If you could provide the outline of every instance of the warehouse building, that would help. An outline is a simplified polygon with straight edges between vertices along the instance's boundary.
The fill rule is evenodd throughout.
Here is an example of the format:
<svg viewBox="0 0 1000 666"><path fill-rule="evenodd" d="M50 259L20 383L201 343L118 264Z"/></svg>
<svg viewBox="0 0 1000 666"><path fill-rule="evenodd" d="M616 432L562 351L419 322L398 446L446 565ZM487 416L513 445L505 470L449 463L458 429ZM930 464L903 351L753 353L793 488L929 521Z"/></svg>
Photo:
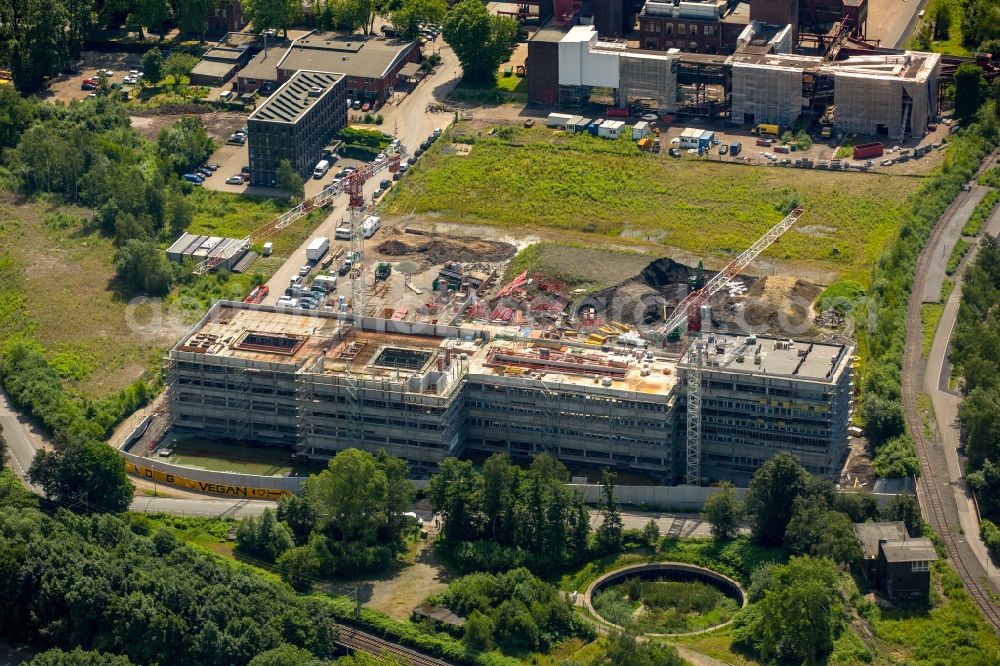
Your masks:
<svg viewBox="0 0 1000 666"><path fill-rule="evenodd" d="M411 78L417 74L421 60L419 42L356 34L313 31L289 44L273 46L258 54L237 76L237 88L240 93L259 92L267 94L289 79L299 70L342 73L345 77L346 98L375 102L381 105L391 96L402 77Z"/></svg>
<svg viewBox="0 0 1000 666"><path fill-rule="evenodd" d="M168 365L172 429L195 436L278 446L312 459L327 459L343 448L357 446L374 452L381 449L407 459L417 474L430 474L446 456L503 453L524 457L547 451L574 468L613 468L676 484L685 473L684 386L689 367L667 356L634 349L601 347L520 334L511 328L446 326L325 313L304 314L265 306L220 302L169 352ZM846 431L850 406L851 347L758 339L752 341L719 338L712 346L745 350L721 367L705 367L703 478L743 482L754 469L779 451L792 451L813 473L835 479L847 440Z"/></svg>
<svg viewBox="0 0 1000 666"><path fill-rule="evenodd" d="M344 75L311 71L298 71L248 117L249 156L252 185L271 186L276 185L276 172L281 160L288 160L296 171L304 178L309 176L332 139L347 123L347 101Z"/></svg>

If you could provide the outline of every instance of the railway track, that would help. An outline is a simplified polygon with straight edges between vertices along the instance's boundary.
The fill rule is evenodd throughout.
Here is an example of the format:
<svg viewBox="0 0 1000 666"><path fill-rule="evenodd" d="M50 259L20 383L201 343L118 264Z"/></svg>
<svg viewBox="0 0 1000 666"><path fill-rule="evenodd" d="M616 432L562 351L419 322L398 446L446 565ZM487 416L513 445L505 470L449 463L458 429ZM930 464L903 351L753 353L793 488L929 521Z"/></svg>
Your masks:
<svg viewBox="0 0 1000 666"><path fill-rule="evenodd" d="M916 446L922 474L917 483L918 496L926 518L945 542L952 564L973 599L996 630L1000 632L1000 613L991 601L987 587L989 583L984 583L985 573L968 544L955 538L949 525L958 521L957 504L953 508L954 518L950 522L948 509L954 505L954 498L945 498L941 488L948 482L939 478L939 474L948 474L943 460L939 461L932 457L935 453L933 444L925 435L917 404L917 396L920 392L924 371L920 356L922 336L921 303L928 266L935 256L946 226L943 222L962 199L961 195L950 207L935 226L923 250L918 258L908 304L902 376L902 396L906 421ZM987 158L982 165L990 164L993 158Z"/></svg>
<svg viewBox="0 0 1000 666"><path fill-rule="evenodd" d="M389 654L401 660L400 664L406 664L410 666L453 666L450 662L427 656L398 644L386 641L376 636L342 625L338 625L339 635L336 643L352 651L359 650L378 656L385 654Z"/></svg>

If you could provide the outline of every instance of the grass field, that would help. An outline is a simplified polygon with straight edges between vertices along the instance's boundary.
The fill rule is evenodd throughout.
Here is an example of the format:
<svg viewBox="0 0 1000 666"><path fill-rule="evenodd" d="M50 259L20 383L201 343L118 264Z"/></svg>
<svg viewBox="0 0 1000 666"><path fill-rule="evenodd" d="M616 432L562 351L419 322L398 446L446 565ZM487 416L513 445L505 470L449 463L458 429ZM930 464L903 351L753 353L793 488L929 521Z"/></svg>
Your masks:
<svg viewBox="0 0 1000 666"><path fill-rule="evenodd" d="M922 336L921 351L921 357L926 359L929 355L930 350L932 346L935 333L939 322L943 314L944 306L942 303L923 303L921 307Z"/></svg>
<svg viewBox="0 0 1000 666"><path fill-rule="evenodd" d="M961 56L969 56L973 55L962 43L962 21L965 5L961 0L931 0L925 7L925 16L913 31L914 36L923 24L929 24L933 30L933 18L936 14L939 5L944 5L948 7L952 19L948 36L946 40L932 40L931 45L931 51L945 54ZM915 46L915 39L911 39L911 47Z"/></svg>
<svg viewBox="0 0 1000 666"><path fill-rule="evenodd" d="M293 473L307 473L312 470L293 466L288 452L275 449L252 448L193 438L169 440L163 445L173 449L173 454L166 459L171 463L208 470L230 472L268 476L286 476Z"/></svg>
<svg viewBox="0 0 1000 666"><path fill-rule="evenodd" d="M460 136L467 129L461 124L452 132L454 141L474 143L470 156L445 155L435 146L391 194L385 205L389 214L425 216L441 222L484 224L514 229L553 229L590 233L595 246L607 242L606 238L641 238L702 255L730 255L741 251L784 215L780 210L798 202L810 212L768 252L768 257L827 269L867 284L870 269L897 228L904 198L920 184L918 179L882 175L835 173L794 169L760 168L686 160L672 160L664 154L642 154L631 140L608 141L587 136L569 135L546 128L502 128L491 137Z"/></svg>
<svg viewBox="0 0 1000 666"><path fill-rule="evenodd" d="M24 320L24 331L3 330L0 336L29 331L45 349L48 357L72 393L91 398L100 397L123 388L147 372L157 369L162 349L171 341L153 331L142 332L131 326L128 298L117 281L112 263L115 249L109 239L84 230L85 210L46 202L43 198L26 203L3 194L0 203L0 246L5 263L0 300L17 307Z"/></svg>

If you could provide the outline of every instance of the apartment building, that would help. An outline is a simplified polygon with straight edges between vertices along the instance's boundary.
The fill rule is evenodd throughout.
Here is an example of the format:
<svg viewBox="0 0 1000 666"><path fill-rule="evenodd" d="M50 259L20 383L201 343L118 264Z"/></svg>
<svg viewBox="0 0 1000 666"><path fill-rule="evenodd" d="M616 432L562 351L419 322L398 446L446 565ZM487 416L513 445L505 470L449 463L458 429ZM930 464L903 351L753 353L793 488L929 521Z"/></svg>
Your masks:
<svg viewBox="0 0 1000 666"><path fill-rule="evenodd" d="M407 459L416 474L429 475L446 456L503 453L522 458L546 451L576 470L611 468L670 483L683 481L686 461L685 416L686 377L693 366L656 352L631 348L603 348L538 336L520 337L514 329L436 325L325 313L302 313L265 306L220 302L169 352L169 398L173 430L202 437L281 447L307 458L325 460L346 447L382 450ZM726 339L713 337L703 368L702 478L708 481L727 479L743 484L760 464L781 450L795 454L812 473L835 479L846 446L852 347L766 339Z"/></svg>
<svg viewBox="0 0 1000 666"><path fill-rule="evenodd" d="M249 166L251 171L251 185L268 186L276 185L276 172L281 160L287 160L302 177L308 177L321 157L323 150L347 123L347 100L344 75L312 71L298 71L248 117Z"/></svg>

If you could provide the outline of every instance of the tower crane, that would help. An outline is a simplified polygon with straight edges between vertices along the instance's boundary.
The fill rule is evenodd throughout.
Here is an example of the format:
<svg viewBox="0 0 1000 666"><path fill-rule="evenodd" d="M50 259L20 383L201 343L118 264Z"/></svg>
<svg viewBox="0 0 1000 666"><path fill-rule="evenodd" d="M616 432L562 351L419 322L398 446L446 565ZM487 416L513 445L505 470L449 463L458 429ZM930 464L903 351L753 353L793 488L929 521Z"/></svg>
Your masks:
<svg viewBox="0 0 1000 666"><path fill-rule="evenodd" d="M705 283L704 287L691 292L680 302L671 316L657 332L659 336L665 337L686 323L688 332L692 339L689 350L690 370L687 374L688 386L686 412L687 425L686 448L686 484L698 485L700 481L701 441L701 373L705 348L700 336L702 325L701 307L708 303L709 299L722 288L795 224L806 211L800 207L795 209L770 229L753 244Z"/></svg>

